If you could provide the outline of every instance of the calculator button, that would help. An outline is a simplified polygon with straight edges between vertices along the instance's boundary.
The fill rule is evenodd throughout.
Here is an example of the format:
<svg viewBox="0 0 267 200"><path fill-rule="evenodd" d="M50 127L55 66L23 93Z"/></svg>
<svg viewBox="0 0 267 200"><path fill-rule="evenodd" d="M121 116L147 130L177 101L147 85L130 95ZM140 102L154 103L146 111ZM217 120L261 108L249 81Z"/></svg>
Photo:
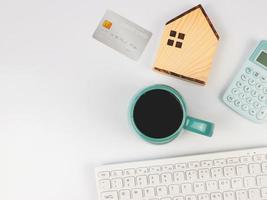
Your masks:
<svg viewBox="0 0 267 200"><path fill-rule="evenodd" d="M257 88L255 89L262 90L263 89L263 85L262 85L258 83L257 83L255 87Z"/></svg>
<svg viewBox="0 0 267 200"><path fill-rule="evenodd" d="M252 74L254 78L259 78L259 75L261 75L257 72L255 70Z"/></svg>
<svg viewBox="0 0 267 200"><path fill-rule="evenodd" d="M267 88L266 86L263 90L263 93L266 94L267 94Z"/></svg>
<svg viewBox="0 0 267 200"><path fill-rule="evenodd" d="M257 96L257 92L254 90L252 90L251 93L252 96L255 97Z"/></svg>
<svg viewBox="0 0 267 200"><path fill-rule="evenodd" d="M253 79L249 79L248 82L251 86L255 84L257 82Z"/></svg>
<svg viewBox="0 0 267 200"><path fill-rule="evenodd" d="M249 109L249 114L253 116L256 114L256 110L252 109L250 111Z"/></svg>
<svg viewBox="0 0 267 200"><path fill-rule="evenodd" d="M259 95L258 98L260 101L263 101L267 98L265 96L261 95Z"/></svg>
<svg viewBox="0 0 267 200"><path fill-rule="evenodd" d="M259 109L261 106L259 102L255 101L253 104L253 106L257 109Z"/></svg>
<svg viewBox="0 0 267 200"><path fill-rule="evenodd" d="M245 81L249 78L244 74L241 76L241 78L244 82Z"/></svg>
<svg viewBox="0 0 267 200"><path fill-rule="evenodd" d="M234 98L232 95L228 95L230 96L227 96L227 100L230 102L233 102Z"/></svg>
<svg viewBox="0 0 267 200"><path fill-rule="evenodd" d="M250 93L250 87L246 86L244 86L244 91L248 93L249 91Z"/></svg>
<svg viewBox="0 0 267 200"><path fill-rule="evenodd" d="M235 106L239 107L241 105L241 101L237 100L236 99L234 103L235 105Z"/></svg>
<svg viewBox="0 0 267 200"><path fill-rule="evenodd" d="M247 104L243 104L245 105L242 105L242 110L247 111L249 110L249 106Z"/></svg>
<svg viewBox="0 0 267 200"><path fill-rule="evenodd" d="M245 99L246 95L244 93L240 93L239 96L240 99Z"/></svg>
<svg viewBox="0 0 267 200"><path fill-rule="evenodd" d="M261 108L261 109L257 114L257 118L260 120L264 119L267 115L267 107L265 107Z"/></svg>
<svg viewBox="0 0 267 200"><path fill-rule="evenodd" d="M252 71L253 70L249 67L247 67L245 71L246 71L246 73L250 74Z"/></svg>
<svg viewBox="0 0 267 200"><path fill-rule="evenodd" d="M243 86L242 82L238 81L237 80L236 85L239 89L240 88Z"/></svg>
<svg viewBox="0 0 267 200"><path fill-rule="evenodd" d="M262 77L261 75L260 80L262 83L266 83L267 81L267 77L263 76Z"/></svg>
<svg viewBox="0 0 267 200"><path fill-rule="evenodd" d="M252 99L253 98L249 97L246 99L247 103L252 104Z"/></svg>
<svg viewBox="0 0 267 200"><path fill-rule="evenodd" d="M237 88L233 88L235 89L232 89L232 93L235 95L239 94L238 93L238 89Z"/></svg>

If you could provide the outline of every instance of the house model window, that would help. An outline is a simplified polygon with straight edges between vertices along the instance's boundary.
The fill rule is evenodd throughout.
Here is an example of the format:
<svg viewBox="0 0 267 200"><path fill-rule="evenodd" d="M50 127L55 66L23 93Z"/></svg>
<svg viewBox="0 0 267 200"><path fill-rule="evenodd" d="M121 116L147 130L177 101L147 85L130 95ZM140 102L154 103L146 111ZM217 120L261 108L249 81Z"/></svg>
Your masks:
<svg viewBox="0 0 267 200"><path fill-rule="evenodd" d="M165 25L159 49L157 53L156 60L154 64L154 68L159 71L204 85L207 83L210 70L213 58L216 51L219 38L219 36L212 24L206 13L201 5L198 5L167 22Z"/></svg>

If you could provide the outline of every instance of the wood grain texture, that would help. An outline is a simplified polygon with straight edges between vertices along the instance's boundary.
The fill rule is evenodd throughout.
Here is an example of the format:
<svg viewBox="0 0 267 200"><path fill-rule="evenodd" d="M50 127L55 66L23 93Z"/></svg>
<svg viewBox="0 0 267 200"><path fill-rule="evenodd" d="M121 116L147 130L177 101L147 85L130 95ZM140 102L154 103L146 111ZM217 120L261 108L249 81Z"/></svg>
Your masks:
<svg viewBox="0 0 267 200"><path fill-rule="evenodd" d="M210 70L212 63L213 58L217 48L219 36L212 25L206 14L201 6L197 6L184 13L170 21L165 26L159 49L157 53L156 60L153 67L157 70L182 78L205 85L207 83ZM169 32L173 30L177 32L177 36L180 32L185 34L183 41L177 37L171 37ZM167 45L169 39L174 40L174 44L177 41L182 43L182 48L176 48L175 45L171 46Z"/></svg>

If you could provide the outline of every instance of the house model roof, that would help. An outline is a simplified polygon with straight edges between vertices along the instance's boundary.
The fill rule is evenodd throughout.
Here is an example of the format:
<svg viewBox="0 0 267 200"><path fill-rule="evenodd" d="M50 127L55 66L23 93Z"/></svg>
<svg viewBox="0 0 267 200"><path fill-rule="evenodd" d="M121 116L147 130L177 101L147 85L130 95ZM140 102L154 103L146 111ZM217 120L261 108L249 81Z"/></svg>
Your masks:
<svg viewBox="0 0 267 200"><path fill-rule="evenodd" d="M207 15L202 6L198 5L174 18L166 23L164 29L162 37L154 66L155 69L181 78L205 85L207 82L213 58L218 45L219 36Z"/></svg>

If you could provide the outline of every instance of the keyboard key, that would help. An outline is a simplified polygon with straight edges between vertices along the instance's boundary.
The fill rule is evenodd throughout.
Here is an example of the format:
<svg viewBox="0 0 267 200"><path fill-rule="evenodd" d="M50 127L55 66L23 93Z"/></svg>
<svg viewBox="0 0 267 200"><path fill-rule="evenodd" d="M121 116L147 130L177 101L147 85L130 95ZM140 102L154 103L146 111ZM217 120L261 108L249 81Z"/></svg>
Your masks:
<svg viewBox="0 0 267 200"><path fill-rule="evenodd" d="M235 178L231 179L231 184L233 189L241 189L243 186L243 182L241 178Z"/></svg>
<svg viewBox="0 0 267 200"><path fill-rule="evenodd" d="M196 169L200 167L200 163L198 162L189 162L189 168L191 168Z"/></svg>
<svg viewBox="0 0 267 200"><path fill-rule="evenodd" d="M227 96L227 100L230 102L233 102L234 98L232 95L228 95L230 96Z"/></svg>
<svg viewBox="0 0 267 200"><path fill-rule="evenodd" d="M186 171L186 180L191 182L192 181L198 180L197 179L197 171L195 170L188 170L190 171Z"/></svg>
<svg viewBox="0 0 267 200"><path fill-rule="evenodd" d="M267 175L263 175L265 176L258 176L256 177L257 183L258 186L263 187L267 187Z"/></svg>
<svg viewBox="0 0 267 200"><path fill-rule="evenodd" d="M248 195L246 190L240 190L236 192L236 194L237 200L248 200Z"/></svg>
<svg viewBox="0 0 267 200"><path fill-rule="evenodd" d="M211 193L210 197L211 195L211 200L223 200L223 197L221 193Z"/></svg>
<svg viewBox="0 0 267 200"><path fill-rule="evenodd" d="M250 87L246 86L244 86L243 90L247 93L249 93L251 91Z"/></svg>
<svg viewBox="0 0 267 200"><path fill-rule="evenodd" d="M259 95L258 98L259 101L262 102L267 98L263 95Z"/></svg>
<svg viewBox="0 0 267 200"><path fill-rule="evenodd" d="M165 186L159 186L156 188L156 192L158 196L166 196L167 194L167 187Z"/></svg>
<svg viewBox="0 0 267 200"><path fill-rule="evenodd" d="M261 120L267 117L267 107L262 107L264 108L261 108L259 112L257 114L257 119Z"/></svg>
<svg viewBox="0 0 267 200"><path fill-rule="evenodd" d="M161 178L162 184L168 185L171 184L172 180L172 177L170 173L163 173L162 175L161 173Z"/></svg>
<svg viewBox="0 0 267 200"><path fill-rule="evenodd" d="M241 110L248 111L249 110L249 106L247 104L243 104L241 108L243 109Z"/></svg>
<svg viewBox="0 0 267 200"><path fill-rule="evenodd" d="M177 171L178 170L185 170L186 168L186 164L184 163L180 163L175 165Z"/></svg>
<svg viewBox="0 0 267 200"><path fill-rule="evenodd" d="M255 86L256 81L253 79L249 79L248 81L249 85L253 86L254 84Z"/></svg>
<svg viewBox="0 0 267 200"><path fill-rule="evenodd" d="M223 193L223 200L236 200L234 192L230 191L227 191Z"/></svg>
<svg viewBox="0 0 267 200"><path fill-rule="evenodd" d="M253 70L249 67L248 67L245 69L246 73L250 74L252 71Z"/></svg>
<svg viewBox="0 0 267 200"><path fill-rule="evenodd" d="M145 188L144 191L144 197L148 198L153 197L155 196L155 192L153 187L147 187L149 188Z"/></svg>
<svg viewBox="0 0 267 200"><path fill-rule="evenodd" d="M204 160L206 161L201 161L201 167L205 168L208 167L206 168L212 167L212 161L210 160Z"/></svg>
<svg viewBox="0 0 267 200"><path fill-rule="evenodd" d="M263 173L267 173L267 162L263 162L265 163L262 163L262 169Z"/></svg>
<svg viewBox="0 0 267 200"><path fill-rule="evenodd" d="M121 190L119 193L119 199L122 200L130 200L130 191L128 190Z"/></svg>
<svg viewBox="0 0 267 200"><path fill-rule="evenodd" d="M251 93L252 96L255 97L257 96L257 91L256 90L252 90Z"/></svg>
<svg viewBox="0 0 267 200"><path fill-rule="evenodd" d="M236 167L237 175L240 176L247 176L249 172L248 171L248 166L246 165L239 165Z"/></svg>
<svg viewBox="0 0 267 200"><path fill-rule="evenodd" d="M190 184L181 184L181 191L183 194L187 194L192 193L192 185Z"/></svg>
<svg viewBox="0 0 267 200"><path fill-rule="evenodd" d="M248 192L249 199L253 200L256 199L254 200L260 199L260 191L257 189L249 189Z"/></svg>
<svg viewBox="0 0 267 200"><path fill-rule="evenodd" d="M230 183L231 182L227 179L222 179L218 181L219 189L223 191L228 190L231 188Z"/></svg>
<svg viewBox="0 0 267 200"><path fill-rule="evenodd" d="M149 169L151 171L149 172L153 174L154 173L160 173L161 171L161 167L159 166L154 166Z"/></svg>
<svg viewBox="0 0 267 200"><path fill-rule="evenodd" d="M209 195L207 194L199 194L198 196L198 200L210 200Z"/></svg>
<svg viewBox="0 0 267 200"><path fill-rule="evenodd" d="M205 180L210 178L210 174L209 169L203 169L199 170L199 179L201 180Z"/></svg>
<svg viewBox="0 0 267 200"><path fill-rule="evenodd" d="M110 190L111 186L110 181L108 180L100 180L99 183L100 190L103 191Z"/></svg>
<svg viewBox="0 0 267 200"><path fill-rule="evenodd" d="M227 163L230 164L235 164L239 163L239 158L235 157L234 157L227 159Z"/></svg>
<svg viewBox="0 0 267 200"><path fill-rule="evenodd" d="M261 75L260 80L262 83L266 83L267 81L267 77L263 76L262 77Z"/></svg>
<svg viewBox="0 0 267 200"><path fill-rule="evenodd" d="M256 114L256 110L255 109L251 109L250 108L249 113L251 116L255 116Z"/></svg>
<svg viewBox="0 0 267 200"><path fill-rule="evenodd" d="M267 198L267 188L262 188L261 190L261 194L263 198Z"/></svg>
<svg viewBox="0 0 267 200"><path fill-rule="evenodd" d="M117 192L113 191L109 192L106 192L102 193L101 198L103 200L118 200L118 196Z"/></svg>
<svg viewBox="0 0 267 200"><path fill-rule="evenodd" d="M174 170L174 166L172 165L166 165L162 167L163 172L172 172Z"/></svg>
<svg viewBox="0 0 267 200"><path fill-rule="evenodd" d="M248 76L244 74L240 76L242 77L240 78L244 81L247 81L248 77Z"/></svg>
<svg viewBox="0 0 267 200"><path fill-rule="evenodd" d="M258 77L259 79L260 74L258 72L254 71L253 70L252 76L253 74L253 77L257 79Z"/></svg>
<svg viewBox="0 0 267 200"><path fill-rule="evenodd" d="M226 165L226 160L224 159L216 159L218 160L214 160L214 166L217 167L222 167Z"/></svg>
<svg viewBox="0 0 267 200"><path fill-rule="evenodd" d="M241 157L240 158L241 163L247 163L251 162L252 158L251 160L251 157L245 156Z"/></svg>
<svg viewBox="0 0 267 200"><path fill-rule="evenodd" d="M196 196L194 195L188 195L190 196L186 196L185 199L186 200L197 200Z"/></svg>
<svg viewBox="0 0 267 200"><path fill-rule="evenodd" d="M256 186L256 181L255 177L245 177L244 180L244 184L246 188L252 188Z"/></svg>
<svg viewBox="0 0 267 200"><path fill-rule="evenodd" d="M105 172L100 172L98 173L98 177L101 179L108 179L110 175L108 171L103 171Z"/></svg>
<svg viewBox="0 0 267 200"><path fill-rule="evenodd" d="M134 176L135 174L135 169L127 169L125 170L124 171L124 175L127 176Z"/></svg>
<svg viewBox="0 0 267 200"><path fill-rule="evenodd" d="M176 183L180 183L184 182L185 179L184 172L175 172L174 175L174 182Z"/></svg>
<svg viewBox="0 0 267 200"><path fill-rule="evenodd" d="M228 177L232 177L235 176L235 168L232 166L228 166L223 168L224 170L224 176Z"/></svg>
<svg viewBox="0 0 267 200"><path fill-rule="evenodd" d="M154 175L149 175L148 178L150 186L151 185L159 185L160 183L160 179L159 175L153 174Z"/></svg>
<svg viewBox="0 0 267 200"><path fill-rule="evenodd" d="M136 179L136 184L138 187L142 187L147 186L148 182L147 184L147 177L145 176L138 176Z"/></svg>
<svg viewBox="0 0 267 200"><path fill-rule="evenodd" d="M223 172L222 168L212 168L211 171L211 177L215 179L219 178L223 176Z"/></svg>
<svg viewBox="0 0 267 200"><path fill-rule="evenodd" d="M206 187L208 191L216 191L218 189L218 185L216 181L210 181L206 182Z"/></svg>
<svg viewBox="0 0 267 200"><path fill-rule="evenodd" d="M142 199L142 190L140 189L132 189L132 198L135 199Z"/></svg>
<svg viewBox="0 0 267 200"><path fill-rule="evenodd" d="M115 171L111 171L111 176L112 178L121 177L123 174L122 170L117 170Z"/></svg>
<svg viewBox="0 0 267 200"><path fill-rule="evenodd" d="M205 186L204 182L197 182L193 184L193 189L195 193L203 193L205 190Z"/></svg>
<svg viewBox="0 0 267 200"><path fill-rule="evenodd" d="M134 187L135 186L135 182L134 177L128 177L124 178L124 181L125 187Z"/></svg>
<svg viewBox="0 0 267 200"><path fill-rule="evenodd" d="M148 169L146 168L139 168L136 170L136 174L139 175L144 175L148 173Z"/></svg>
<svg viewBox="0 0 267 200"><path fill-rule="evenodd" d="M169 187L169 191L170 195L175 196L179 194L180 192L179 185L170 185Z"/></svg>
<svg viewBox="0 0 267 200"><path fill-rule="evenodd" d="M256 162L261 162L265 161L265 155L264 154L261 154L253 156L253 160Z"/></svg>
<svg viewBox="0 0 267 200"><path fill-rule="evenodd" d="M123 184L122 179L118 179L120 178L116 179L112 179L111 182L111 188L114 189L118 189L122 188L122 182Z"/></svg>
<svg viewBox="0 0 267 200"><path fill-rule="evenodd" d="M255 164L249 164L249 170L250 174L254 175L262 173L261 172L261 166L257 163L253 163Z"/></svg>
<svg viewBox="0 0 267 200"><path fill-rule="evenodd" d="M173 200L184 200L184 197L182 196L177 196L179 197L174 197Z"/></svg>

